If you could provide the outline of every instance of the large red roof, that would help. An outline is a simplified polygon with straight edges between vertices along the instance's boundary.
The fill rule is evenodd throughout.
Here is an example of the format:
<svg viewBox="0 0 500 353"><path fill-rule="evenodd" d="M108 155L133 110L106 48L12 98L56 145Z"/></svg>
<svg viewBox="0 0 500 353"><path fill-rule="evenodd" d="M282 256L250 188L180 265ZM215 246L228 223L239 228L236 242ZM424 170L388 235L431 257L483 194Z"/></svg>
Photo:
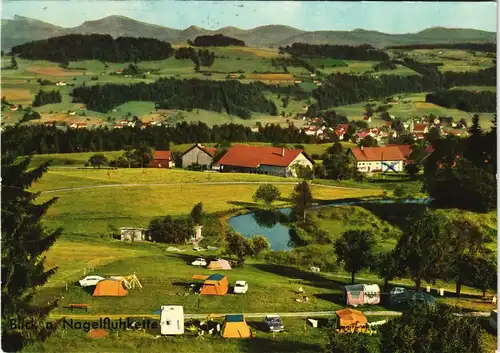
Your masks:
<svg viewBox="0 0 500 353"><path fill-rule="evenodd" d="M422 131L422 132L426 130L424 129L428 127L427 124L415 124L413 129L415 132L418 131Z"/></svg>
<svg viewBox="0 0 500 353"><path fill-rule="evenodd" d="M359 148L352 148L350 149L354 156L357 161L377 161L388 160L392 161L401 160L405 160L404 155L398 147L364 147L363 149Z"/></svg>
<svg viewBox="0 0 500 353"><path fill-rule="evenodd" d="M388 144L384 146L387 147L396 147L400 149L404 157L407 158L409 157L411 150L411 145L405 144Z"/></svg>
<svg viewBox="0 0 500 353"><path fill-rule="evenodd" d="M219 165L228 165L233 166L255 168L261 165L271 165L283 167L289 166L294 159L300 154L303 153L303 149L289 149L278 147L248 146L246 145L233 145L227 152L217 163ZM282 151L285 154L282 156Z"/></svg>
<svg viewBox="0 0 500 353"><path fill-rule="evenodd" d="M154 160L173 160L171 151L167 151L155 150L154 153Z"/></svg>

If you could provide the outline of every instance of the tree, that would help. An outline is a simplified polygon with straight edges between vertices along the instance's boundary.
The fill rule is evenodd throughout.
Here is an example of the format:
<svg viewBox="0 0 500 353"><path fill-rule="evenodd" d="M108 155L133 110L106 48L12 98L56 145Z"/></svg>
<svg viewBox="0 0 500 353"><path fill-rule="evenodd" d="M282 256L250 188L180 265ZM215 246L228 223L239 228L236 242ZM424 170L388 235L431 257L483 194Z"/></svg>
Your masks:
<svg viewBox="0 0 500 353"><path fill-rule="evenodd" d="M127 160L128 164L128 167L131 168L133 160L134 160L134 150L132 146L125 146L124 149L123 157Z"/></svg>
<svg viewBox="0 0 500 353"><path fill-rule="evenodd" d="M191 218L196 225L200 225L203 223L204 215L203 210L203 206L202 202L200 202L194 206L191 212Z"/></svg>
<svg viewBox="0 0 500 353"><path fill-rule="evenodd" d="M379 277L383 278L384 282L383 291L387 293L388 287L388 282L400 276L399 275L396 261L396 257L393 252L389 252L382 255L383 256L378 256L375 261L374 268L373 268L379 276Z"/></svg>
<svg viewBox="0 0 500 353"><path fill-rule="evenodd" d="M413 163L409 163L411 164L407 164L404 168L406 173L410 174L412 176L417 175L420 171L420 169L417 164Z"/></svg>
<svg viewBox="0 0 500 353"><path fill-rule="evenodd" d="M358 145L360 146L358 147L377 147L378 145L378 143L376 139L369 135L368 135L360 141Z"/></svg>
<svg viewBox="0 0 500 353"><path fill-rule="evenodd" d="M397 258L398 267L402 272L406 273L415 281L417 292L421 287L421 280L423 279L430 282L443 277L447 272L449 268L450 251L451 251L448 241L451 237L451 228L449 219L439 215L428 209L417 219L407 220L410 225L400 238L396 246L395 251Z"/></svg>
<svg viewBox="0 0 500 353"><path fill-rule="evenodd" d="M147 165L152 158L152 148L145 143L143 142L139 144L139 147L135 148L133 154L134 159L139 162L140 167L144 169L144 165Z"/></svg>
<svg viewBox="0 0 500 353"><path fill-rule="evenodd" d="M341 143L339 142L335 142L332 146L327 149L326 152L331 155L338 154L342 154L344 151L344 149Z"/></svg>
<svg viewBox="0 0 500 353"><path fill-rule="evenodd" d="M332 329L331 332L329 342L326 347L325 352L330 353L380 353L379 343L378 337L372 337L362 333L343 334L334 332Z"/></svg>
<svg viewBox="0 0 500 353"><path fill-rule="evenodd" d="M153 241L174 244L182 244L189 240L192 235L194 225L191 218L183 219L174 219L170 216L167 216L162 219L153 219L150 223L148 229L148 233Z"/></svg>
<svg viewBox="0 0 500 353"><path fill-rule="evenodd" d="M307 181L303 181L296 185L292 194L291 197L293 201L292 213L292 217L300 223L306 223L306 213L312 206L313 197L308 183Z"/></svg>
<svg viewBox="0 0 500 353"><path fill-rule="evenodd" d="M98 153L93 155L89 158L88 163L94 167L96 167L100 169L101 166L106 164L109 162L107 157L103 154L102 153Z"/></svg>
<svg viewBox="0 0 500 353"><path fill-rule="evenodd" d="M49 278L56 272L56 268L47 267L43 254L49 250L61 233L61 229L49 232L43 225L41 220L51 206L56 202L56 197L44 202L35 201L38 194L28 191L32 184L43 176L47 172L50 162L45 163L34 169L28 170L31 161L30 157L17 160L12 156L6 156L2 150L2 183L1 224L2 236L1 240L2 296L1 304L2 310L2 350L8 352L19 351L25 345L47 335L47 331L41 326L34 330L20 329L10 329L10 319L25 318L33 318L41 325L46 316L58 303L51 303L43 307L33 305L32 300L38 288L46 283Z"/></svg>
<svg viewBox="0 0 500 353"><path fill-rule="evenodd" d="M374 256L374 251L375 241L373 233L368 230L363 230L358 229L354 230L349 230L343 233L339 239L337 239L334 245L338 264L344 263L344 269L351 274L351 282L354 284L356 273L372 264Z"/></svg>
<svg viewBox="0 0 500 353"><path fill-rule="evenodd" d="M253 255L258 255L262 252L265 251L270 250L271 246L269 240L264 236L259 235L255 235L250 239L250 243Z"/></svg>
<svg viewBox="0 0 500 353"><path fill-rule="evenodd" d="M16 58L14 54L12 54L11 61L11 69L18 69L18 64Z"/></svg>
<svg viewBox="0 0 500 353"><path fill-rule="evenodd" d="M454 309L443 305L417 305L411 307L400 316L391 320L380 328L381 344L381 353L404 353L439 352L470 353L486 353L483 337L484 333L478 318L465 317L455 315Z"/></svg>
<svg viewBox="0 0 500 353"><path fill-rule="evenodd" d="M473 258L469 265L471 271L470 274L470 280L465 283L467 283L482 290L483 297L486 297L487 289L492 289L496 290L497 284L497 262L495 257L493 254L485 257L481 256L477 256Z"/></svg>
<svg viewBox="0 0 500 353"><path fill-rule="evenodd" d="M254 201L258 201L260 200L269 205L281 196L281 193L277 187L271 184L262 184L264 185L260 185L253 196Z"/></svg>
<svg viewBox="0 0 500 353"><path fill-rule="evenodd" d="M328 178L331 179L341 180L354 178L356 174L356 170L355 163L351 156L347 154L341 154L338 153L334 154L328 154L323 157L323 164Z"/></svg>
<svg viewBox="0 0 500 353"><path fill-rule="evenodd" d="M229 255L233 255L237 257L237 266L242 266L245 260L245 257L252 255L253 252L252 245L249 240L240 234L232 231L227 231L225 237L225 253Z"/></svg>

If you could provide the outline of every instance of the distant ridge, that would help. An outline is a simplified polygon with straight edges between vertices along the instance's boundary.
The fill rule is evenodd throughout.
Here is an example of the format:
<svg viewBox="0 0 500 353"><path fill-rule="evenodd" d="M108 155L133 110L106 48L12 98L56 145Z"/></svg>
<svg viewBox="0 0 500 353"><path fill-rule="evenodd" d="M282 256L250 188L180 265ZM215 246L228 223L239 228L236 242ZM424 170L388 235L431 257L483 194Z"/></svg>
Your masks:
<svg viewBox="0 0 500 353"><path fill-rule="evenodd" d="M97 33L102 34L109 34L114 37L125 36L154 38L176 44L186 44L187 40L203 35L221 34L242 40L249 46L256 46L261 47L290 45L295 42L303 42L311 44L347 44L351 45L370 44L376 47L384 47L392 45L470 42L496 42L496 33L473 29L434 27L428 28L416 33L398 34L388 34L372 30L356 29L352 31L306 31L283 25L266 25L246 30L235 27L224 27L217 30L210 30L194 26L181 30L142 22L123 16L115 15L92 21L87 21L76 27L70 28L65 28L35 19L15 15L13 19L1 19L2 50L9 50L12 46L29 42L72 33L83 34Z"/></svg>

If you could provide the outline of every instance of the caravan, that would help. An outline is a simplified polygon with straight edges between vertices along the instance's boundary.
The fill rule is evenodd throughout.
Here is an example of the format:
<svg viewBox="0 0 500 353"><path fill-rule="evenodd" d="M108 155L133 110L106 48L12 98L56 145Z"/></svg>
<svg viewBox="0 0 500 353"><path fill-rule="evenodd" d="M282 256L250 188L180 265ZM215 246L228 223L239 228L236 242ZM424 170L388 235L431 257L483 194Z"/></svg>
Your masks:
<svg viewBox="0 0 500 353"><path fill-rule="evenodd" d="M356 285L348 285L344 287L344 297L347 305L351 305L355 307L358 305L369 304L380 304L380 287L376 284L358 284Z"/></svg>
<svg viewBox="0 0 500 353"><path fill-rule="evenodd" d="M160 326L162 335L180 335L184 334L184 314L182 306L161 306Z"/></svg>

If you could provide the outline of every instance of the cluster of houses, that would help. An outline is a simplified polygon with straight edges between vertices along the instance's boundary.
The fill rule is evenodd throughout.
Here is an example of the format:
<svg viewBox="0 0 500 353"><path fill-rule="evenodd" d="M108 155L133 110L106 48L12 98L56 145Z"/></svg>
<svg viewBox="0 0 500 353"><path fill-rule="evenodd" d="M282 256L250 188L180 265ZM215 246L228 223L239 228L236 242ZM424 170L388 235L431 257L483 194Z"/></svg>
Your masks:
<svg viewBox="0 0 500 353"><path fill-rule="evenodd" d="M440 118L429 119L427 116L421 119L412 119L402 123L405 130L413 136L414 140L419 140L424 139L429 130L435 126L443 137L450 134L457 136L463 136L467 135L467 131L458 123L454 122L450 119ZM349 128L349 124L339 124L334 127L326 127L322 118L317 117L308 119L307 124L302 130L307 136L314 136L319 140L331 140L335 134L342 141ZM386 141L389 137L397 138L398 132L391 128L391 122L386 122L384 126L360 129L355 132L353 141L357 143L366 137L370 136L379 142ZM370 123L372 118L365 116L364 121ZM301 117L305 120L305 116Z"/></svg>
<svg viewBox="0 0 500 353"><path fill-rule="evenodd" d="M217 160L214 159L216 155L216 148L204 146L198 143L187 149L180 157L182 161L182 167L186 168L194 164L207 167L220 172L234 172L272 175L286 177L297 177L301 167L312 169L315 163L313 159L306 154L303 149L293 149L278 147L241 145L237 144L230 147L224 155ZM411 145L397 145L393 144L380 147L367 147L351 148L348 152L353 159L358 171L365 173L388 172L402 172L407 164L420 161L410 161ZM161 151L157 150L149 164L153 168L175 168L175 160L171 151ZM432 153L432 146L426 149L427 154Z"/></svg>

